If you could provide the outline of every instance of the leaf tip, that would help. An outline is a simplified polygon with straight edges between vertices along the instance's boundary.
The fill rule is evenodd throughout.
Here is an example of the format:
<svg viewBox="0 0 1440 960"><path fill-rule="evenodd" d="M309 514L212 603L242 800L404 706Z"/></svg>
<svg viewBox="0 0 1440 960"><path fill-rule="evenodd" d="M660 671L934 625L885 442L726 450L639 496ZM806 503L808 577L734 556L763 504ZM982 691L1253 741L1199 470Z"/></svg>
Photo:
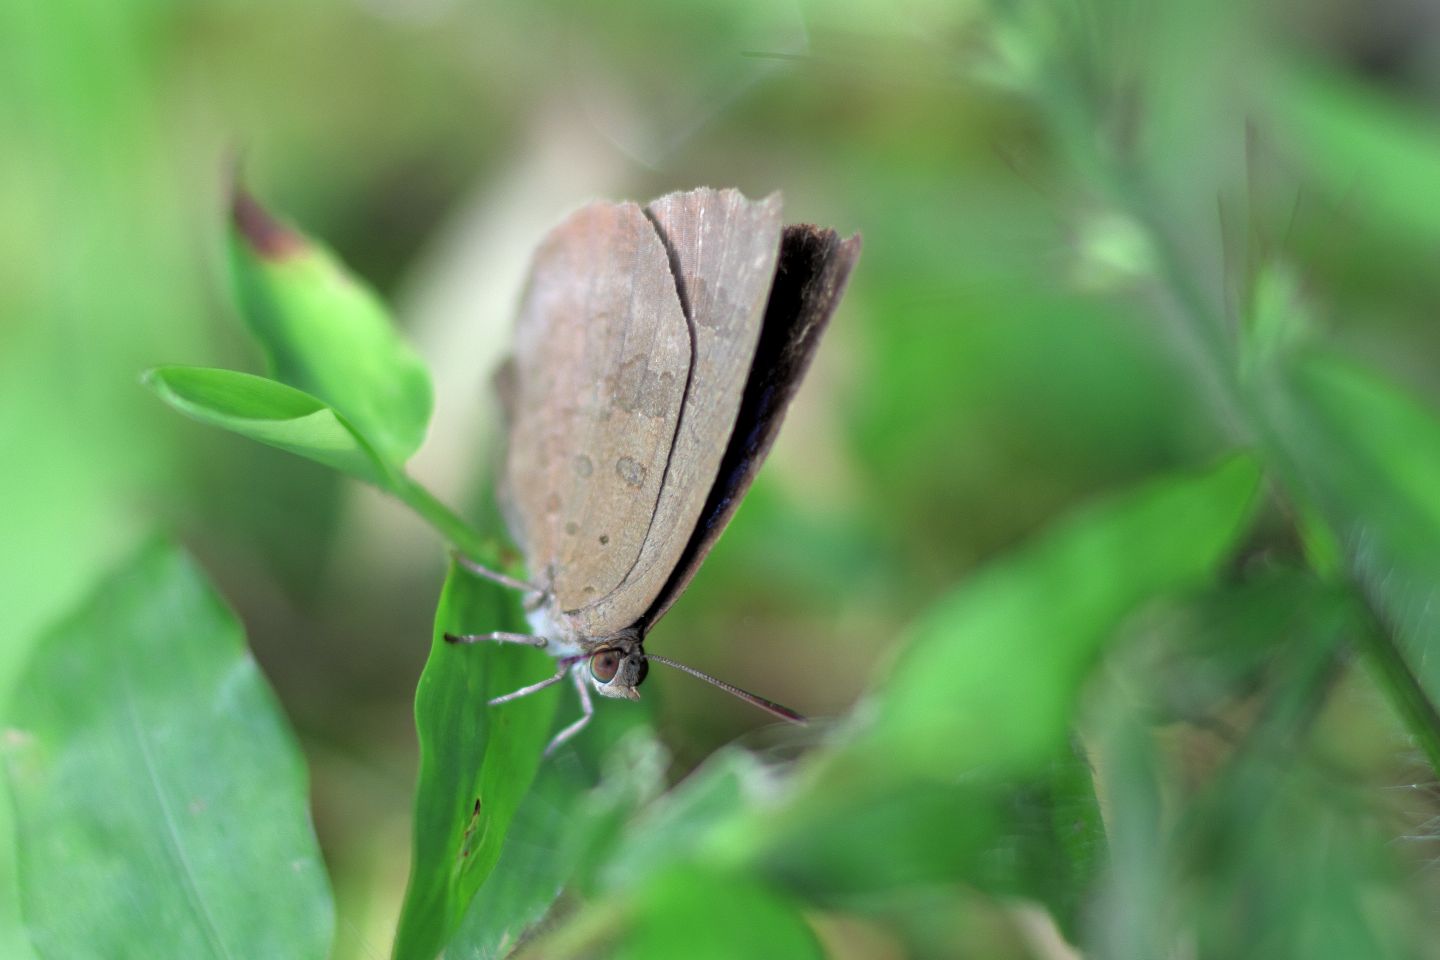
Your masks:
<svg viewBox="0 0 1440 960"><path fill-rule="evenodd" d="M231 194L231 222L238 234L253 252L263 260L277 261L287 259L302 252L306 245L304 237L272 215L259 202L237 178L232 187Z"/></svg>
<svg viewBox="0 0 1440 960"><path fill-rule="evenodd" d="M137 380L141 386L153 391L160 391L163 387L164 367L157 366L149 368L141 372Z"/></svg>

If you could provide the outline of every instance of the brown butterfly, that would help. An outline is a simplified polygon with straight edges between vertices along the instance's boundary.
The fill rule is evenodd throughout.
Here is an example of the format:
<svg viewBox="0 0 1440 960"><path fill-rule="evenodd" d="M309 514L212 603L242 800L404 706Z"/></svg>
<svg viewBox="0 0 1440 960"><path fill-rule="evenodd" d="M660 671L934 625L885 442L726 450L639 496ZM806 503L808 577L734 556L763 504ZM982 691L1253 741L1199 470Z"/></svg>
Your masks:
<svg viewBox="0 0 1440 960"><path fill-rule="evenodd" d="M492 633L445 637L453 643L512 642L547 648L559 659L555 675L489 702L498 705L572 677L583 714L552 739L547 754L580 731L593 714L589 686L602 696L637 700L651 660L684 670L790 722L804 719L792 710L642 648L648 633L684 590L725 527L763 462L859 255L861 239L808 225L782 226L779 194L752 202L735 190L704 189L666 195L648 204L596 202L579 209L549 233L535 254L517 325L513 355L499 378L508 421L508 444L500 490L505 517L537 583L524 583L461 558L468 570L527 593L526 610L534 634Z"/></svg>

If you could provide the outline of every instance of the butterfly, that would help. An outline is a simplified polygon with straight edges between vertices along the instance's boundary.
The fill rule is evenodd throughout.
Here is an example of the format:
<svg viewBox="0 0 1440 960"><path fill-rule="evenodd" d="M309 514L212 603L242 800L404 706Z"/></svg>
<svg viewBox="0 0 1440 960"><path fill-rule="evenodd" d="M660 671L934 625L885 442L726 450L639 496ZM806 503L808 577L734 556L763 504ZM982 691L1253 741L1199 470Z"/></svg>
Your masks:
<svg viewBox="0 0 1440 960"><path fill-rule="evenodd" d="M470 571L523 592L531 633L446 634L451 643L503 642L543 647L558 658L554 675L490 701L497 706L571 678L580 698L581 716L551 739L547 754L581 731L594 713L590 694L636 700L652 660L687 672L790 722L804 722L795 711L643 648L648 634L683 592L733 515L767 454L859 256L861 240L807 224L783 226L779 193L754 202L736 190L703 188L664 196L647 204L594 202L575 211L546 236L534 255L519 313L512 356L496 376L507 418L506 451L499 488L502 511L534 582L517 580L460 557Z"/></svg>

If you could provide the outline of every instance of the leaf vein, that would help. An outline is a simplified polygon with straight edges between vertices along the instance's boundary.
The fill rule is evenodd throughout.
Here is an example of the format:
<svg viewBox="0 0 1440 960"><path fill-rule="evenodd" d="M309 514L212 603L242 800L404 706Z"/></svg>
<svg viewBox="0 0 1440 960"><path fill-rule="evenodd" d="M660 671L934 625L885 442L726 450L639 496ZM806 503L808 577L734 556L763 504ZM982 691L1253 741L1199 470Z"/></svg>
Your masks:
<svg viewBox="0 0 1440 960"><path fill-rule="evenodd" d="M127 719L143 761L147 780L163 816L169 852L179 869L183 881L182 886L201 920L207 937L218 955L227 958L233 956L226 947L215 922L201 895L195 873L181 844L175 816L162 788L146 734L136 709L128 667L122 660L119 670Z"/></svg>

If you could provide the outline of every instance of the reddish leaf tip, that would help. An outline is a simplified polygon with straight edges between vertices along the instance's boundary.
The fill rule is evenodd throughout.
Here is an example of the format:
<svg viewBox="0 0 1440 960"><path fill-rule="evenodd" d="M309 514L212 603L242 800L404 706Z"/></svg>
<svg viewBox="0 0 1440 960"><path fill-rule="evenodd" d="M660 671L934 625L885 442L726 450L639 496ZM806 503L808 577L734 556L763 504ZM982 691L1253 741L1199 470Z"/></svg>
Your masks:
<svg viewBox="0 0 1440 960"><path fill-rule="evenodd" d="M300 253L306 245L303 236L275 218L238 182L233 187L231 209L232 223L246 242L259 257L268 260L282 260Z"/></svg>

